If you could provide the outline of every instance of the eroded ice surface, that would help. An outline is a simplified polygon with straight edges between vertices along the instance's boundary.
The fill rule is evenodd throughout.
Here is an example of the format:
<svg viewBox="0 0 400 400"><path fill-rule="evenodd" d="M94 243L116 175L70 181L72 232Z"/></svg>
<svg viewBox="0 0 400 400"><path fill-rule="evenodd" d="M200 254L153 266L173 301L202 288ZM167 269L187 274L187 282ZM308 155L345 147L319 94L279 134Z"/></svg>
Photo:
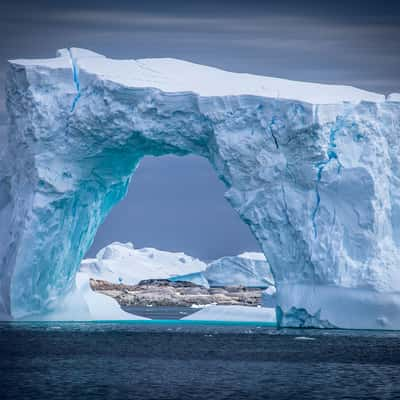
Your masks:
<svg viewBox="0 0 400 400"><path fill-rule="evenodd" d="M276 299L282 313L281 322L292 324L296 309L334 325L349 328L400 328L400 271L398 267L400 239L400 196L399 155L400 105L395 94L389 97L346 86L310 84L229 72L172 59L112 60L85 50L61 50L57 58L46 60L18 60L10 62L7 81L7 98L11 126L5 139L6 147L0 169L0 228L2 233L0 285L0 307L3 317L21 317L55 310L75 285L75 274L100 224L114 204L122 198L138 163L144 155L195 154L207 158L227 187L226 198L258 240L271 268L276 283Z"/></svg>

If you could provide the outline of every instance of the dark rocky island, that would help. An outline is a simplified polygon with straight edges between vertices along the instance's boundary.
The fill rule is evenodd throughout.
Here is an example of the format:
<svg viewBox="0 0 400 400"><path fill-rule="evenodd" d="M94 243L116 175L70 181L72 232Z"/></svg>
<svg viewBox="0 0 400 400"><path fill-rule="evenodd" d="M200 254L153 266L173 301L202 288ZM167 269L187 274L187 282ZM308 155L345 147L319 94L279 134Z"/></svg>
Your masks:
<svg viewBox="0 0 400 400"><path fill-rule="evenodd" d="M190 307L194 305L210 305L208 304L229 305L256 306L261 305L262 289L239 286L221 287L208 288L186 281L171 281L167 279L155 279L143 280L135 285L116 284L101 280L90 279L90 283L93 290L116 299L121 306L175 306Z"/></svg>

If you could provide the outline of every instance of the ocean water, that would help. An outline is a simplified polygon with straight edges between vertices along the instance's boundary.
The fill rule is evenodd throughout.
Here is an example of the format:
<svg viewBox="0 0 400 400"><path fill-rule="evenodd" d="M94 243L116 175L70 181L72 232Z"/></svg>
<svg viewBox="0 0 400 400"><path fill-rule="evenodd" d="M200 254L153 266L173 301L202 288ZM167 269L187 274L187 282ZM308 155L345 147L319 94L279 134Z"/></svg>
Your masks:
<svg viewBox="0 0 400 400"><path fill-rule="evenodd" d="M77 399L178 399L233 399L393 399L400 398L400 332L321 330L279 330L270 326L258 324L227 324L172 321L163 321L112 323L0 323L0 399Z"/></svg>
<svg viewBox="0 0 400 400"><path fill-rule="evenodd" d="M146 306L122 306L121 308L125 311L130 313L152 319L162 319L175 320L183 318L192 314L200 310L196 308L177 306L156 306L152 307Z"/></svg>

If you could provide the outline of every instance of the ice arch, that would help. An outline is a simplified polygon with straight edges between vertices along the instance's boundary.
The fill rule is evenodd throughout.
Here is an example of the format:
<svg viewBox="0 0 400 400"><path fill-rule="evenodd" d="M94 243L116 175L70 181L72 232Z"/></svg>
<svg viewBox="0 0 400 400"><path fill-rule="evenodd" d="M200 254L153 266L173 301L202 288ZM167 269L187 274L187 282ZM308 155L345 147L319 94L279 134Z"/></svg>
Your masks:
<svg viewBox="0 0 400 400"><path fill-rule="evenodd" d="M71 288L75 272L99 225L114 204L123 197L134 170L143 155L194 154L207 158L227 187L226 197L257 238L271 265L277 286L278 315L282 324L294 326L300 324L368 328L400 328L399 290L400 286L399 251L400 194L399 187L399 104L396 95L386 101L384 96L349 87L302 83L229 72L172 59L116 61L85 50L60 50L57 58L46 60L20 60L10 62L7 90L11 127L0 178L1 280L1 309L4 315L18 317L50 311Z"/></svg>

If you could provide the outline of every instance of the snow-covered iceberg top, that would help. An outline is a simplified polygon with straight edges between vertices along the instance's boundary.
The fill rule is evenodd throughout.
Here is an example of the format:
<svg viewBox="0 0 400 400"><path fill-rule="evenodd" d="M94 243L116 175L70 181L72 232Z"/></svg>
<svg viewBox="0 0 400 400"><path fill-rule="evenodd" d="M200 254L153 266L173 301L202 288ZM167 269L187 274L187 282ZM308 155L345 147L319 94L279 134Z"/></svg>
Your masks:
<svg viewBox="0 0 400 400"><path fill-rule="evenodd" d="M392 93L387 96L387 100L393 102L400 102L400 93Z"/></svg>
<svg viewBox="0 0 400 400"><path fill-rule="evenodd" d="M128 285L134 285L142 280L151 279L170 279L174 281L188 281L205 286L247 286L268 287L274 285L271 271L268 263L262 253L254 252L248 252L235 256L227 256L213 261L207 264L200 260L180 252L172 252L164 251L153 248L142 248L136 249L131 242L126 243L114 242L100 250L94 259L83 259L80 268L80 272L85 273L93 279L104 280L113 283L122 283Z"/></svg>
<svg viewBox="0 0 400 400"><path fill-rule="evenodd" d="M128 285L133 285L142 280L151 279L167 279L174 276L188 274L203 271L207 266L204 262L181 252L172 252L164 251L153 248L145 248L135 249L132 243L124 243L114 242L100 250L97 254L95 259L87 259L82 261L80 271L88 274L92 278L107 281L113 283L122 283Z"/></svg>
<svg viewBox="0 0 400 400"><path fill-rule="evenodd" d="M122 60L112 59L85 49L74 48L58 50L58 58L29 60L12 60L11 62L18 65L47 67L52 69L69 68L72 62L79 71L86 71L97 75L100 79L114 82L126 87L145 88L156 88L166 92L193 92L201 96L219 96L250 95L274 98L297 100L315 104L332 104L344 102L357 103L361 101L381 102L386 100L384 95L348 86L303 82L244 73L229 72L213 67L201 65L182 60L171 58L157 58L130 60Z"/></svg>
<svg viewBox="0 0 400 400"><path fill-rule="evenodd" d="M273 285L273 280L269 266L263 254L255 252L248 252L235 256L223 257L208 264L181 252L173 252L163 251L153 248L145 248L135 249L132 243L126 243L114 242L100 250L94 259L83 259L76 280L77 289L68 298L62 310L49 317L63 319L80 319L85 315L80 309L88 309L87 319L135 319L135 317L121 310L116 301L103 294L93 292L88 283L89 278L128 285L134 285L144 279L170 279L174 281L189 281L209 288L210 284L220 286L250 286L264 287ZM207 307L207 311L197 313L185 319L203 320L238 321L253 321L276 322L274 308L266 308L251 310L252 307L228 306L217 307ZM71 298L76 300L72 303Z"/></svg>

